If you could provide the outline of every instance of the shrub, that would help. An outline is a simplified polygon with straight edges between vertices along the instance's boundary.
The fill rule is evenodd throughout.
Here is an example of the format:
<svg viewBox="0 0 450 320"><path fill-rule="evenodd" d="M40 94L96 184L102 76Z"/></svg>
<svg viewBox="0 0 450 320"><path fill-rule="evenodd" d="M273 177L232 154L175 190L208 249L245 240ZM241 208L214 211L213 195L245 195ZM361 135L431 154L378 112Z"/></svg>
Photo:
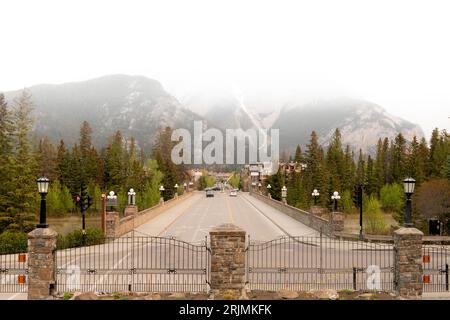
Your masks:
<svg viewBox="0 0 450 320"><path fill-rule="evenodd" d="M64 236L59 235L57 241L57 248L62 249L75 247L79 247L83 246L83 236L81 230L76 230ZM105 242L105 237L102 230L97 228L86 228L86 241L85 246L101 244Z"/></svg>
<svg viewBox="0 0 450 320"><path fill-rule="evenodd" d="M403 189L400 184L390 184L382 187L380 191L380 199L383 210L393 212L395 217L398 222L403 222L404 216L405 197Z"/></svg>
<svg viewBox="0 0 450 320"><path fill-rule="evenodd" d="M27 252L28 237L26 233L14 232L9 231L5 231L0 234L0 254L9 254Z"/></svg>
<svg viewBox="0 0 450 320"><path fill-rule="evenodd" d="M366 233L371 234L386 234L388 231L387 225L382 214L381 209L380 203L375 197L370 197L366 204L364 208L364 216L363 214L364 219L365 229Z"/></svg>

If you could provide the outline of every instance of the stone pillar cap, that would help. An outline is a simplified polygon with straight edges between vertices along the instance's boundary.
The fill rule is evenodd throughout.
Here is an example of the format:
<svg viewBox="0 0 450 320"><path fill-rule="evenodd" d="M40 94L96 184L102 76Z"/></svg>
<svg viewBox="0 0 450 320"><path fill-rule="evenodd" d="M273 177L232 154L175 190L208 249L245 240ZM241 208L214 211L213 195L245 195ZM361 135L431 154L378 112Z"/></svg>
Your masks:
<svg viewBox="0 0 450 320"><path fill-rule="evenodd" d="M423 237L423 232L416 228L410 228L402 227L394 231L395 234L404 235L422 235Z"/></svg>
<svg viewBox="0 0 450 320"><path fill-rule="evenodd" d="M58 235L57 232L50 228L37 228L28 233L28 238L39 238L37 237L44 238L50 238L55 237Z"/></svg>
<svg viewBox="0 0 450 320"><path fill-rule="evenodd" d="M213 228L210 232L210 233L214 233L231 232L241 232L245 233L245 230L244 230L237 226L231 223L225 223Z"/></svg>

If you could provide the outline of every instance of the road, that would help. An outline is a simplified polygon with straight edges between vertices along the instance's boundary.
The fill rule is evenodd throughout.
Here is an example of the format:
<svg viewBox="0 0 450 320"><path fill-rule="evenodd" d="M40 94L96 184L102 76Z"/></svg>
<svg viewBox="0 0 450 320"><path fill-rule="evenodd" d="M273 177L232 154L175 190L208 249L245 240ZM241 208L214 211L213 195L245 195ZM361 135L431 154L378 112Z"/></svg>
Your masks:
<svg viewBox="0 0 450 320"><path fill-rule="evenodd" d="M207 198L203 192L196 192L193 196L176 206L171 208L163 214L148 222L136 228L137 234L166 237L171 235L177 239L189 242L203 241L211 229L224 223L232 223L245 230L252 240L267 241L283 236L313 236L318 235L317 231L310 228L245 193L241 193L236 197L230 197L227 192L215 192L215 196Z"/></svg>

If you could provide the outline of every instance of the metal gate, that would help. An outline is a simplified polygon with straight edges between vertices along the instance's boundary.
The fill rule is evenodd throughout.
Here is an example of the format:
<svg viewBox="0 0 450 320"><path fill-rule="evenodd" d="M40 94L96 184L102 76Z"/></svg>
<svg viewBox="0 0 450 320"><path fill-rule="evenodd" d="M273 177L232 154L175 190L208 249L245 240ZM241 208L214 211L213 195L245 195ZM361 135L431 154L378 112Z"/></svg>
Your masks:
<svg viewBox="0 0 450 320"><path fill-rule="evenodd" d="M189 243L172 238L144 236L132 236L108 240L106 244L60 250L57 251L56 292L82 291L113 292L125 291L144 292L206 292L208 288L209 263L210 253L207 247L207 239L198 244Z"/></svg>
<svg viewBox="0 0 450 320"><path fill-rule="evenodd" d="M2 250L0 245L0 292L16 293L23 292L23 293L27 292L28 286L28 265L27 267L28 253L3 254L7 251Z"/></svg>
<svg viewBox="0 0 450 320"><path fill-rule="evenodd" d="M450 246L446 245L423 245L422 249L423 253L423 288L424 292L438 292L449 291L449 275L450 253Z"/></svg>
<svg viewBox="0 0 450 320"><path fill-rule="evenodd" d="M275 290L286 289L300 291L315 289L329 289L380 290L393 291L393 278L394 254L392 244L339 240L321 236L319 237L284 237L266 242L249 241L247 249L247 282L252 290Z"/></svg>

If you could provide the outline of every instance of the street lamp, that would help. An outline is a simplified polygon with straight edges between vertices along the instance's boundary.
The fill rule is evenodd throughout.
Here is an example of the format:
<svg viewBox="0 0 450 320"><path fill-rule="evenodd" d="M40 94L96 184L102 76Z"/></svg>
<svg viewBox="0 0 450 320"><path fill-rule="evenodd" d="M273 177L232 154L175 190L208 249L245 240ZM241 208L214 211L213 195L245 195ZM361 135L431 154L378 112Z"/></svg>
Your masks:
<svg viewBox="0 0 450 320"><path fill-rule="evenodd" d="M270 184L268 184L266 188L267 188L268 192L268 195L270 199L271 197L270 189L272 188Z"/></svg>
<svg viewBox="0 0 450 320"><path fill-rule="evenodd" d="M176 189L175 193L175 197L178 197L178 187L179 187L177 183L174 185L175 191Z"/></svg>
<svg viewBox="0 0 450 320"><path fill-rule="evenodd" d="M133 188L130 188L129 192L128 193L128 205L135 205L135 197L136 193Z"/></svg>
<svg viewBox="0 0 450 320"><path fill-rule="evenodd" d="M317 196L318 198L320 194L317 189L314 189L312 193L312 195L314 199L314 204L316 207L317 203Z"/></svg>
<svg viewBox="0 0 450 320"><path fill-rule="evenodd" d="M164 186L162 184L159 189L160 193L160 201L163 200L163 193L165 190Z"/></svg>
<svg viewBox="0 0 450 320"><path fill-rule="evenodd" d="M113 207L117 206L117 196L114 191L110 191L106 198L107 199L106 202L107 207L109 207L109 211L112 212L113 212L114 208Z"/></svg>
<svg viewBox="0 0 450 320"><path fill-rule="evenodd" d="M281 194L283 202L285 202L286 204L287 190L286 186L283 186L281 190L282 194Z"/></svg>
<svg viewBox="0 0 450 320"><path fill-rule="evenodd" d="M262 185L259 181L258 186L258 190L260 194L261 192L261 187Z"/></svg>
<svg viewBox="0 0 450 320"><path fill-rule="evenodd" d="M334 210L336 213L337 209L337 202L340 198L341 200L341 198L338 192L336 190L331 197L332 200L334 200Z"/></svg>
<svg viewBox="0 0 450 320"><path fill-rule="evenodd" d="M411 222L411 197L414 192L416 180L410 177L406 178L403 182L404 186L404 191L406 195L407 198L406 203L406 212L405 227L413 227L413 225Z"/></svg>
<svg viewBox="0 0 450 320"><path fill-rule="evenodd" d="M189 191L187 187L187 183L185 182L183 185L183 186L187 193Z"/></svg>
<svg viewBox="0 0 450 320"><path fill-rule="evenodd" d="M38 225L35 227L40 228L48 228L48 224L46 222L46 194L47 196L50 180L45 177L41 177L37 179L38 191L39 192L41 196L40 209L40 221Z"/></svg>

